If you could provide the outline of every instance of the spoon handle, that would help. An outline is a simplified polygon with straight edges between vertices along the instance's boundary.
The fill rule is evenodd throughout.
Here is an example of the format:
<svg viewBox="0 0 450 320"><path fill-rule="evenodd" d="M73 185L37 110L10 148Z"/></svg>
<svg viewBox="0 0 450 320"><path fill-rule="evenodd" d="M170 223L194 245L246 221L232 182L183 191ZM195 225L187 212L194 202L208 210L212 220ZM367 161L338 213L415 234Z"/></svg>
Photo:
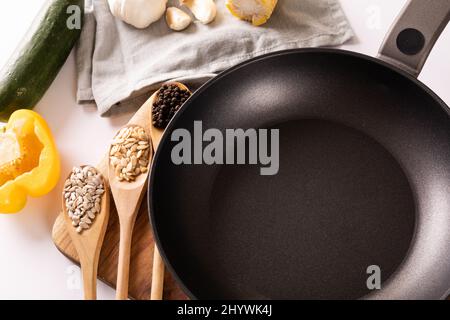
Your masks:
<svg viewBox="0 0 450 320"><path fill-rule="evenodd" d="M96 288L97 280L97 275L98 259L97 263L89 262L80 261L83 283L84 297L85 300L97 300L97 292Z"/></svg>
<svg viewBox="0 0 450 320"><path fill-rule="evenodd" d="M155 243L154 250L153 264L152 281L151 296L151 300L163 300L164 278L165 267L157 246Z"/></svg>
<svg viewBox="0 0 450 320"><path fill-rule="evenodd" d="M119 251L118 272L117 283L116 300L125 300L128 298L129 276L130 264L131 248L133 228L134 226L134 221L126 221L120 221L120 242Z"/></svg>

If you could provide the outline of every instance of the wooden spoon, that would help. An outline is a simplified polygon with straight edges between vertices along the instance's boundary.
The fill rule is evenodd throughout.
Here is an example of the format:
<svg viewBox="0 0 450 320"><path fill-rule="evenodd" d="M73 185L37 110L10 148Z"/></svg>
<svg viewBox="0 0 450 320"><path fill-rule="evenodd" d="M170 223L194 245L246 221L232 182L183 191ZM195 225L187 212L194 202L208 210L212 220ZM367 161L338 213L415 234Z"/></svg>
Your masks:
<svg viewBox="0 0 450 320"><path fill-rule="evenodd" d="M114 168L108 159L108 173L110 185L118 214L120 227L120 239L119 252L118 271L117 284L116 299L120 300L124 300L128 298L130 259L132 236L137 215L144 195L147 189L148 168L146 173L141 173L134 182L120 181L116 175ZM152 156L152 149L150 144L149 164ZM139 126L131 124L125 127L134 127ZM145 130L148 135L148 131L145 127L140 126Z"/></svg>
<svg viewBox="0 0 450 320"><path fill-rule="evenodd" d="M153 265L152 277L151 300L162 300L163 296L164 282L164 277L165 267L157 246L155 242L154 250ZM153 126L153 112L152 114L150 130L150 134L154 151L156 152L162 137L164 130ZM154 104L158 101L158 91L152 95L149 101L152 109ZM180 88L189 92L191 91L183 84L178 82L170 82L165 85L176 85Z"/></svg>
<svg viewBox="0 0 450 320"><path fill-rule="evenodd" d="M98 266L100 254L109 219L110 211L110 194L108 185L104 178L102 177L104 189L105 191L102 197L100 213L97 214L90 228L78 233L72 223L72 219L69 217L64 197L63 196L62 204L64 220L71 239L74 246L79 257L83 279L84 297L87 300L96 300L96 287ZM72 173L70 173L68 177L69 178ZM80 168L86 167L85 165Z"/></svg>

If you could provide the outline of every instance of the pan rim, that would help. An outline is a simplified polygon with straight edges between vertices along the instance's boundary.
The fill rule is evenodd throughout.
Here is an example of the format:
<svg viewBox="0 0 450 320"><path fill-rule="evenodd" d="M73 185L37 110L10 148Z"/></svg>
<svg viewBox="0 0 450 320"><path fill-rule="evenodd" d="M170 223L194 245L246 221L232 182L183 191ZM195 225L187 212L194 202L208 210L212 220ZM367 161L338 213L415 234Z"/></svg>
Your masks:
<svg viewBox="0 0 450 320"><path fill-rule="evenodd" d="M159 162L162 146L167 142L177 120L189 107L194 99L201 94L212 85L224 77L242 68L255 63L272 58L285 55L310 53L319 54L329 54L340 55L365 60L370 63L376 64L396 73L410 81L416 85L433 99L450 118L450 110L447 104L430 88L420 80L404 70L392 64L375 57L352 51L335 48L298 48L292 49L277 51L266 54L249 59L221 72L215 77L206 82L197 90L193 94L183 105L170 121L163 134L158 148L155 152L152 162L150 176L148 180L149 191L147 196L148 214L155 241L166 267L176 281L178 285L191 300L198 300L175 270L167 256L163 248L161 239L155 224L156 217L153 202L154 193L152 187L155 181L155 172ZM370 294L359 298L362 299L370 299Z"/></svg>

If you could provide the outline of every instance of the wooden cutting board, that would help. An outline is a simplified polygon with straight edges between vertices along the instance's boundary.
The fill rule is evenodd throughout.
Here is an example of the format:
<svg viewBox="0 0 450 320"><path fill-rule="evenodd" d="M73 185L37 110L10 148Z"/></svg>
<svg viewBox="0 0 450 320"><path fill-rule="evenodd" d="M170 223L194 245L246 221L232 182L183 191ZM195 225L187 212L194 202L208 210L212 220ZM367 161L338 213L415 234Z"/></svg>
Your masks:
<svg viewBox="0 0 450 320"><path fill-rule="evenodd" d="M146 195L139 211L133 234L131 256L129 294L131 299L145 300L150 299L152 272L152 266L154 246L154 238L149 222ZM116 284L118 256L119 250L119 225L117 213L112 199L110 218L104 242L100 257L98 275L99 279L114 288ZM57 218L53 227L52 236L54 242L59 251L75 263L79 265L79 260L68 233L65 226L62 213ZM164 299L173 300L184 300L188 299L168 271L165 276ZM136 119L150 121L151 104L147 101L138 111L130 121L134 123ZM95 167L107 178L107 170L108 158L106 154L104 159Z"/></svg>

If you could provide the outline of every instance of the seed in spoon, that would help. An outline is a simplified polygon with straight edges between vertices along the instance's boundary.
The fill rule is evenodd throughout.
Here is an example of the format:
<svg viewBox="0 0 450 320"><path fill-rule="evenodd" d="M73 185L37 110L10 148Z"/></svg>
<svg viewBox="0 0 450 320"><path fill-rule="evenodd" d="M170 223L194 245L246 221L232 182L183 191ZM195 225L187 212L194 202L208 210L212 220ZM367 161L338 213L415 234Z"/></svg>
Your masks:
<svg viewBox="0 0 450 320"><path fill-rule="evenodd" d="M152 123L154 127L161 129L165 129L168 124L177 111L179 110L184 103L192 94L187 90L182 88L175 84L168 84L161 87L157 93L157 97L152 107Z"/></svg>
<svg viewBox="0 0 450 320"><path fill-rule="evenodd" d="M121 129L112 143L110 161L111 166L114 168L114 174L119 181L125 181L130 182L134 181L140 174L148 171L149 158L150 154L150 142L148 137L143 128L138 126L134 126ZM148 170L140 170L143 166ZM115 152L113 154L113 148Z"/></svg>
<svg viewBox="0 0 450 320"><path fill-rule="evenodd" d="M68 214L72 221L72 225L79 234L85 229L89 229L95 218L96 214L100 213L100 196L105 193L101 175L94 167L87 166L83 168L73 168L72 172L68 179L66 180L63 195L65 199L65 205L68 210Z"/></svg>

